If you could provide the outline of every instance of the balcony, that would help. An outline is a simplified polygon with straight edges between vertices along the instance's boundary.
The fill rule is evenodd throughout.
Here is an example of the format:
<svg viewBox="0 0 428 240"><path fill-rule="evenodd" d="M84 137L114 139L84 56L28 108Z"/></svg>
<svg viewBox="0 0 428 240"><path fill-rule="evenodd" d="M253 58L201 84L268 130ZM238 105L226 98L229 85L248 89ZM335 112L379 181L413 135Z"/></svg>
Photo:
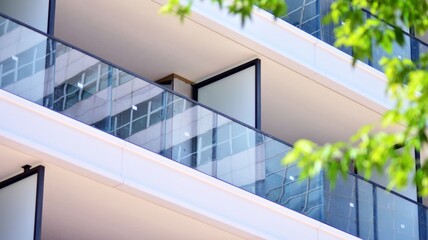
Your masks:
<svg viewBox="0 0 428 240"><path fill-rule="evenodd" d="M0 88L42 106L172 160L300 213L344 231L364 239L389 239L393 237L409 239L425 239L427 231L426 224L426 208L409 198L393 192L387 192L382 186L366 181L355 175L350 174L346 180L340 181L335 190L330 190L330 184L322 174L312 179L299 181L299 169L295 166L282 166L281 159L293 146L170 91L145 79L58 40L40 33L13 21L4 16L0 20Z"/></svg>
<svg viewBox="0 0 428 240"><path fill-rule="evenodd" d="M303 1L285 0L289 8L287 14L280 18L311 35L331 45L334 45L335 39L334 30L335 32L335 26L331 24L327 25L322 25L321 22L323 18L327 15L330 10L330 6L335 0L313 0ZM418 59L420 54L428 52L428 44L411 34L409 30L403 29L405 43L402 47L397 44L393 45L393 51L389 56L395 56L399 58L406 58L414 60ZM383 71L382 66L379 65L379 60L384 56L388 56L388 54L379 47L373 46L372 52L373 56L373 60L365 60L364 62L369 65L380 71ZM340 48L340 50L352 56L352 50L348 48ZM366 12L366 19L374 17L370 13Z"/></svg>

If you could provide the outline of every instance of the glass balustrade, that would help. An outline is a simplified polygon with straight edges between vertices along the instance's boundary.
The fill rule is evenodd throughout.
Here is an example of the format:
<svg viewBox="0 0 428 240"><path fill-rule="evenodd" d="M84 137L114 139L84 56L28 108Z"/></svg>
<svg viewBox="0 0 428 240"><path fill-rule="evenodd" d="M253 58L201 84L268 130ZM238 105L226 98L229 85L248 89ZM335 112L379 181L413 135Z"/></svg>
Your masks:
<svg viewBox="0 0 428 240"><path fill-rule="evenodd" d="M284 166L280 160L292 149L290 145L174 93L152 82L134 75L91 55L8 19L0 16L0 26L14 26L10 29L2 28L0 39L0 88L35 103L163 156L269 200L354 235L367 239L388 239L392 236L410 239L421 239L421 232L426 232L426 208L415 202L390 192L350 174L346 180L339 181L338 186L331 191L329 182L322 174L311 179L300 180L300 170L296 165Z"/></svg>
<svg viewBox="0 0 428 240"><path fill-rule="evenodd" d="M288 13L280 18L313 36L333 46L336 39L334 34L335 26L332 24L325 25L321 24L322 19L330 12L330 6L336 0L285 0L288 7ZM428 52L428 44L413 36L406 31L403 31L405 40L403 47L395 43L391 54L387 54L384 50L377 46L373 46L372 51L372 60L370 61L364 60L365 63L383 72L383 67L379 65L379 61L382 57L386 56L390 57L407 58L414 60L418 59L420 54ZM352 56L352 49L341 47L340 50ZM374 17L367 13L367 18Z"/></svg>
<svg viewBox="0 0 428 240"><path fill-rule="evenodd" d="M372 239L374 240L383 239L387 240L392 239L420 240L427 239L426 212L426 207L418 203L399 194L388 191L383 187L372 182L365 180L358 176L349 174L346 179L341 179L337 184L336 189L328 190L330 188L327 179L324 183L324 222L339 229L364 239Z"/></svg>

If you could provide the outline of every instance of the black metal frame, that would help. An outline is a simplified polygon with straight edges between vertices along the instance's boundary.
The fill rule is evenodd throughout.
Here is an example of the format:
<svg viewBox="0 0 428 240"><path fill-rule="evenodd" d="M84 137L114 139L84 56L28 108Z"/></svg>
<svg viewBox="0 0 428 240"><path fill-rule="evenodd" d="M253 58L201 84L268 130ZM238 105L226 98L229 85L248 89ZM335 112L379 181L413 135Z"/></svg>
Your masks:
<svg viewBox="0 0 428 240"><path fill-rule="evenodd" d="M54 34L55 17L56 9L56 0L49 0L48 13L48 21L47 34L53 36Z"/></svg>
<svg viewBox="0 0 428 240"><path fill-rule="evenodd" d="M410 29L409 28L409 32L404 31L402 28L391 24L380 18L375 14L372 13L366 9L362 9L362 11L367 13L370 16L376 17L384 23L394 28L400 28L404 35L405 35L416 40L426 46L428 46L428 43L427 43L415 35L415 34L414 30Z"/></svg>
<svg viewBox="0 0 428 240"><path fill-rule="evenodd" d="M428 210L428 206L423 205L423 204L416 201L397 192L379 184L371 180L364 178L364 177L354 173L350 172L348 172L348 174L372 185L373 186L386 191L394 195L412 203L416 205L421 206Z"/></svg>
<svg viewBox="0 0 428 240"><path fill-rule="evenodd" d="M192 95L194 100L198 101L198 90L203 87L218 81L224 78L232 75L237 73L250 67L255 67L255 120L255 124L254 128L261 129L261 60L257 58L253 60L231 69L203 81L193 85L192 91Z"/></svg>
<svg viewBox="0 0 428 240"><path fill-rule="evenodd" d="M0 182L0 189L6 187L35 174L37 174L37 184L36 195L35 214L34 235L34 240L41 240L42 214L43 203L44 181L44 177L45 167L41 165L29 170L26 170L22 173L10 178Z"/></svg>
<svg viewBox="0 0 428 240"><path fill-rule="evenodd" d="M419 238L422 239L427 239L427 237L428 233L426 228L427 220L427 213L425 205L423 205L423 199L418 193L417 196L417 201L420 205L418 206L419 228ZM416 150L415 151L415 171L421 169L421 160L420 151ZM419 192L419 188L417 188L417 192ZM420 206L425 206L423 207Z"/></svg>

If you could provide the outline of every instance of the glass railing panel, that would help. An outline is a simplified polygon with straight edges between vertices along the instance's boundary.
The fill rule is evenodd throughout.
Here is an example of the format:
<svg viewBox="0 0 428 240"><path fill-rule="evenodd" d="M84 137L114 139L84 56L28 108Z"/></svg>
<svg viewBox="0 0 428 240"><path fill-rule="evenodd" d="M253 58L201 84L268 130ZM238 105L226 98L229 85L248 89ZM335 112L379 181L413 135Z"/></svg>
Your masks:
<svg viewBox="0 0 428 240"><path fill-rule="evenodd" d="M19 25L18 24L13 22L14 21L9 21L8 19L2 18L0 16L0 37L6 34L19 27Z"/></svg>
<svg viewBox="0 0 428 240"><path fill-rule="evenodd" d="M295 165L284 166L280 160L293 148L289 145L248 126L182 97L148 81L137 77L94 57L24 27L16 26L0 38L0 42L9 44L0 45L0 88L5 90L149 150L250 192L364 239L384 239L391 236L409 239L425 239L427 217L426 208L406 198L393 193L389 193L373 184L350 174L346 180L338 181L336 188L330 190L330 184L322 174L310 179L301 180L299 167ZM5 22L5 18L0 18L0 24Z"/></svg>
<svg viewBox="0 0 428 240"><path fill-rule="evenodd" d="M264 159L262 155L263 147L263 136L251 129L243 126L231 120L220 115L217 115L214 134L214 150L216 162L215 166L217 177L218 178L255 194L260 191L259 183L265 179L264 166Z"/></svg>
<svg viewBox="0 0 428 240"><path fill-rule="evenodd" d="M418 53L420 54L424 54L428 53L428 44L422 42L418 40L417 42L418 50L419 50Z"/></svg>
<svg viewBox="0 0 428 240"><path fill-rule="evenodd" d="M332 24L325 25L321 23L323 18L330 12L330 6L335 0L285 0L289 10L285 16L279 17L283 20L293 25L311 35L331 45L334 45L336 38L334 33L336 26ZM392 54L388 54L380 47L373 47L372 52L372 58L370 61L366 60L361 60L365 63L383 72L383 68L379 65L379 61L383 56L391 57L408 58L413 60L418 59L419 55L428 51L427 44L415 38L405 29L403 30L405 41L403 46L394 43ZM350 55L354 54L350 48L340 47L338 49ZM371 14L366 13L367 18L372 17Z"/></svg>
<svg viewBox="0 0 428 240"><path fill-rule="evenodd" d="M398 196L376 187L376 199L375 203L376 209L376 224L378 238L379 240L402 239L414 240L419 239L418 205L417 205Z"/></svg>
<svg viewBox="0 0 428 240"><path fill-rule="evenodd" d="M116 86L112 88L111 117L111 129L110 133L122 139L124 139L157 153L160 153L162 146L162 137L163 130L160 125L164 112L164 90L134 77L126 82L120 80L121 76L128 76L128 74L115 74L116 79L114 81Z"/></svg>
<svg viewBox="0 0 428 240"><path fill-rule="evenodd" d="M198 123L198 120L204 115L206 116L205 121L212 121L212 114L202 112L194 103L172 94L168 93L166 109L166 142L163 155L173 160L190 167L196 167L198 161L201 162L202 155L196 152L199 140L200 147L202 144L202 140L207 141L208 136L204 136L197 140L198 131L202 131L202 123ZM204 122L211 127L212 122L208 123Z"/></svg>
<svg viewBox="0 0 428 240"><path fill-rule="evenodd" d="M310 0L306 1L302 0L286 0L288 11L286 15L280 18L287 22L318 38L320 37L320 16L319 11L318 0Z"/></svg>
<svg viewBox="0 0 428 240"><path fill-rule="evenodd" d="M347 179L340 179L332 190L328 181L324 179L324 216L323 221L327 224L346 232L364 239L370 240L373 239L379 240L388 239L426 239L426 207L419 204L395 193L390 192L375 184L364 180L359 177L348 175Z"/></svg>
<svg viewBox="0 0 428 240"><path fill-rule="evenodd" d="M424 206L423 205L419 205L418 207L419 215L419 219L418 217L419 223L419 239L428 239L428 209Z"/></svg>
<svg viewBox="0 0 428 240"><path fill-rule="evenodd" d="M336 39L334 31L335 27L333 24L327 24L329 25L324 24L320 24L320 27L321 33L319 38L325 42L333 46ZM320 20L330 12L330 8L331 4L336 0L324 0L318 2L319 6L319 8Z"/></svg>
<svg viewBox="0 0 428 240"><path fill-rule="evenodd" d="M356 209L356 214L357 214L355 223L357 235L363 239L370 240L375 239L375 225L376 217L374 213L375 209L374 200L374 186L368 182L353 176L348 176L348 181L351 181L355 183L356 192L355 196L356 196L355 204L352 207Z"/></svg>
<svg viewBox="0 0 428 240"><path fill-rule="evenodd" d="M216 124L217 114L214 113L200 106L195 105L191 108L194 109L193 120L192 125L194 129L194 144L193 153L195 156L195 162L193 167L198 170L212 176L216 177L215 146L215 128Z"/></svg>
<svg viewBox="0 0 428 240"><path fill-rule="evenodd" d="M356 179L349 178L347 179L339 179L337 182L335 187L333 189L330 183L327 179L324 182L324 221L328 224L343 231L350 233L357 236L357 227L356 223L357 219L358 192Z"/></svg>
<svg viewBox="0 0 428 240"><path fill-rule="evenodd" d="M92 57L71 48L64 49L64 45L55 42L55 49L61 49L62 54L57 54L55 58L55 69L54 90L52 95L47 98L50 102L49 107L55 111L87 124L92 125L99 123L95 126L102 130L107 131L111 128L102 121L111 115L111 106L112 96L111 92L112 80L105 77L109 73L104 73L109 66ZM101 128L102 122L104 124Z"/></svg>
<svg viewBox="0 0 428 240"><path fill-rule="evenodd" d="M401 59L407 58L410 59L412 58L411 43L411 37L407 35L404 35L404 43L401 47L399 44L395 43L393 44L392 51L391 53L388 53L381 48L380 46L374 47L372 49L372 62L371 66L381 71L383 71L383 69L379 62L383 57L397 57Z"/></svg>
<svg viewBox="0 0 428 240"><path fill-rule="evenodd" d="M36 103L42 105L44 97L52 92L52 88L49 84L53 75L52 60L52 54L53 42L46 37L14 23L4 18L0 18L0 22L3 26L3 34L0 38L0 87L5 90ZM15 26L12 28L9 26Z"/></svg>
<svg viewBox="0 0 428 240"><path fill-rule="evenodd" d="M291 147L281 143L266 136L265 145L265 152L266 178L264 182L265 188L265 195L264 197L272 201L318 220L322 220L323 216L323 192L322 175L310 179L300 180L300 169L295 165L285 166L281 164L281 160L291 149Z"/></svg>
<svg viewBox="0 0 428 240"><path fill-rule="evenodd" d="M412 58L414 60L418 59L420 55L428 53L428 44L416 38L412 38L411 40L411 44Z"/></svg>

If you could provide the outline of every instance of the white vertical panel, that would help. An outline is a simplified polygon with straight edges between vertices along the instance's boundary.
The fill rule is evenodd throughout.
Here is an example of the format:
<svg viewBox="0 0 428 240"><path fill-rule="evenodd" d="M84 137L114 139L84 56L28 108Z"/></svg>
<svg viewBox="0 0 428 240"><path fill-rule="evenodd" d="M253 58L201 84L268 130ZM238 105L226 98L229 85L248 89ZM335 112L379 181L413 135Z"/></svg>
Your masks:
<svg viewBox="0 0 428 240"><path fill-rule="evenodd" d="M10 185L0 189L0 239L21 240L29 240L34 238L34 234L36 207L37 177L37 173L32 175Z"/></svg>
<svg viewBox="0 0 428 240"><path fill-rule="evenodd" d="M220 112L232 117L249 125L255 127L256 112L255 77L255 66L252 66L241 71L226 77L203 87L199 88L198 93L198 101Z"/></svg>
<svg viewBox="0 0 428 240"><path fill-rule="evenodd" d="M0 12L17 19L23 22L44 32L47 32L48 28L49 0L0 0Z"/></svg>

